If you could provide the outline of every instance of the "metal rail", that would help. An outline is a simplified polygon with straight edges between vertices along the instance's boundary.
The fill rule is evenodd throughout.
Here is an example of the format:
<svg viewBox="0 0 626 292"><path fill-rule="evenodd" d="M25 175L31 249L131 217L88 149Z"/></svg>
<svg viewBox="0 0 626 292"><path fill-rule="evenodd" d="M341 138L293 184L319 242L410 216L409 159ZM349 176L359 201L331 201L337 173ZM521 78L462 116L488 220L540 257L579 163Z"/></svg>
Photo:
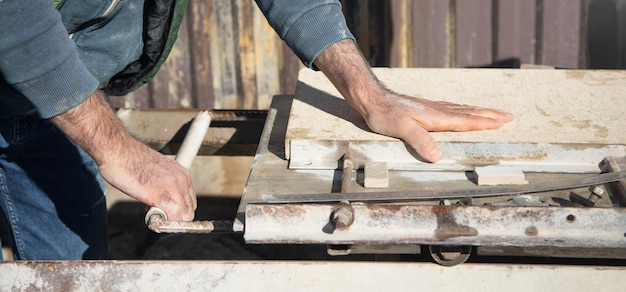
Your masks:
<svg viewBox="0 0 626 292"><path fill-rule="evenodd" d="M494 196L516 195L570 189L620 181L626 179L626 171L618 171L587 176L583 178L579 178L534 184L499 187L481 187L461 189L438 190L398 191L351 193L298 194L270 195L264 195L261 202L248 202L249 204L256 203L324 203L344 201L357 202L393 202L427 200L489 197Z"/></svg>

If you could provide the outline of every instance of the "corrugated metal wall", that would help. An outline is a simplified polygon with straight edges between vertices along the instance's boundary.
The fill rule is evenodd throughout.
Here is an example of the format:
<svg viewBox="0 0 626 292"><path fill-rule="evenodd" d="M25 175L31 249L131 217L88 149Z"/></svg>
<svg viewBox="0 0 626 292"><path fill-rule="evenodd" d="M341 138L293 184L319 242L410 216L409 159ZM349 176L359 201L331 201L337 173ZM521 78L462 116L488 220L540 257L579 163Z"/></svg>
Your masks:
<svg viewBox="0 0 626 292"><path fill-rule="evenodd" d="M522 63L551 65L561 68L626 68L626 0L343 0L344 10L349 26L355 35L364 54L373 66L402 67L475 67L494 66L514 67ZM301 63L276 35L252 0L190 0L190 5L177 42L168 60L154 80L139 90L124 97L111 97L114 107L152 108L267 109L273 95L293 93Z"/></svg>

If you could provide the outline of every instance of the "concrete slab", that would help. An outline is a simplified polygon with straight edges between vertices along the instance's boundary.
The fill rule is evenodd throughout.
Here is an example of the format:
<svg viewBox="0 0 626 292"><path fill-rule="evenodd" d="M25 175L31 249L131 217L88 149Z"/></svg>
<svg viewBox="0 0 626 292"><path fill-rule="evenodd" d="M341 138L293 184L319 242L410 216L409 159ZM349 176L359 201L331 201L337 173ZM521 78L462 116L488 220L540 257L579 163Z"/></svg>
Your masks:
<svg viewBox="0 0 626 292"><path fill-rule="evenodd" d="M626 142L626 121L623 117L626 101L623 95L626 90L626 71L576 70L467 69L399 69L375 68L374 72L389 88L403 94L442 101L500 109L513 113L516 119L499 129L474 132L440 132L431 134L442 145L443 155L442 163L451 158L457 165L469 161L473 164L497 164L504 160L517 160L561 163L571 158L548 157L555 153L577 152L573 157L583 157L588 149L611 145L619 146L584 157L595 165L605 156L626 156L623 146ZM365 147L360 155L377 155L402 156L396 160L419 160L402 141L371 132L361 117L345 101L322 73L304 69L300 73L296 96L292 104L285 141L285 157L295 162L294 167L303 167L316 164L308 160L327 158L332 161L341 147L347 147L345 142ZM520 148L510 155L509 152L516 147ZM358 163L358 155L353 155L354 160ZM479 145L479 149L472 149L472 145Z"/></svg>

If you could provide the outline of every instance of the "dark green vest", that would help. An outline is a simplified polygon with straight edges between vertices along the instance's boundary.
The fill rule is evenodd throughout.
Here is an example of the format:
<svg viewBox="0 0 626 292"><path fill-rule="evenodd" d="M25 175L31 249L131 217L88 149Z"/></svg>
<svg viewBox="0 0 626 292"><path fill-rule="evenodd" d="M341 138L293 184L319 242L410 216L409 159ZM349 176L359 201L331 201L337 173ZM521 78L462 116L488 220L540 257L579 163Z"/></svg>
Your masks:
<svg viewBox="0 0 626 292"><path fill-rule="evenodd" d="M178 31L188 4L188 0L145 0L144 29L143 35L144 43L144 48L140 59L129 65L125 69L114 76L110 79L108 85L102 90L109 95L124 95L142 86L153 78L167 58L173 46L178 35Z"/></svg>
<svg viewBox="0 0 626 292"><path fill-rule="evenodd" d="M178 31L188 4L188 0L145 0L144 7L143 43L143 52L140 58L136 61L130 64L123 70L112 77L109 81L106 87L102 89L107 95L124 95L142 86L153 78L167 58L173 46L178 35ZM53 0L55 7L59 7L65 0Z"/></svg>

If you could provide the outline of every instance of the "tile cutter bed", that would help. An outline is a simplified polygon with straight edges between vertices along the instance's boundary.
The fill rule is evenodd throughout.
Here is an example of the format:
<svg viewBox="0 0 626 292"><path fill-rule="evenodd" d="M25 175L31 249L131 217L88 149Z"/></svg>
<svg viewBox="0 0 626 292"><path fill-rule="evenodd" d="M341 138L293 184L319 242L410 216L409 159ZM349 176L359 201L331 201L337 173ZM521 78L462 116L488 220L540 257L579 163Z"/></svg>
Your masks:
<svg viewBox="0 0 626 292"><path fill-rule="evenodd" d="M416 254L426 247L437 263L450 266L465 262L474 248L479 255L494 255L626 259L626 154L625 121L621 116L626 108L626 100L620 96L626 91L626 73L618 71L465 69L375 69L376 75L391 88L407 95L504 109L514 114L517 120L499 130L463 133L432 133L441 145L444 158L436 164L423 163L399 140L371 133L357 114L353 112L321 73L301 71L296 97L276 96L272 102L254 162L234 222L212 221L172 222L156 209L146 215L147 226L158 232L239 232L249 244L326 244L331 255L362 254ZM484 186L479 179L494 180L498 185ZM491 173L482 176L478 169L490 169ZM416 90L415 84L425 84Z"/></svg>

